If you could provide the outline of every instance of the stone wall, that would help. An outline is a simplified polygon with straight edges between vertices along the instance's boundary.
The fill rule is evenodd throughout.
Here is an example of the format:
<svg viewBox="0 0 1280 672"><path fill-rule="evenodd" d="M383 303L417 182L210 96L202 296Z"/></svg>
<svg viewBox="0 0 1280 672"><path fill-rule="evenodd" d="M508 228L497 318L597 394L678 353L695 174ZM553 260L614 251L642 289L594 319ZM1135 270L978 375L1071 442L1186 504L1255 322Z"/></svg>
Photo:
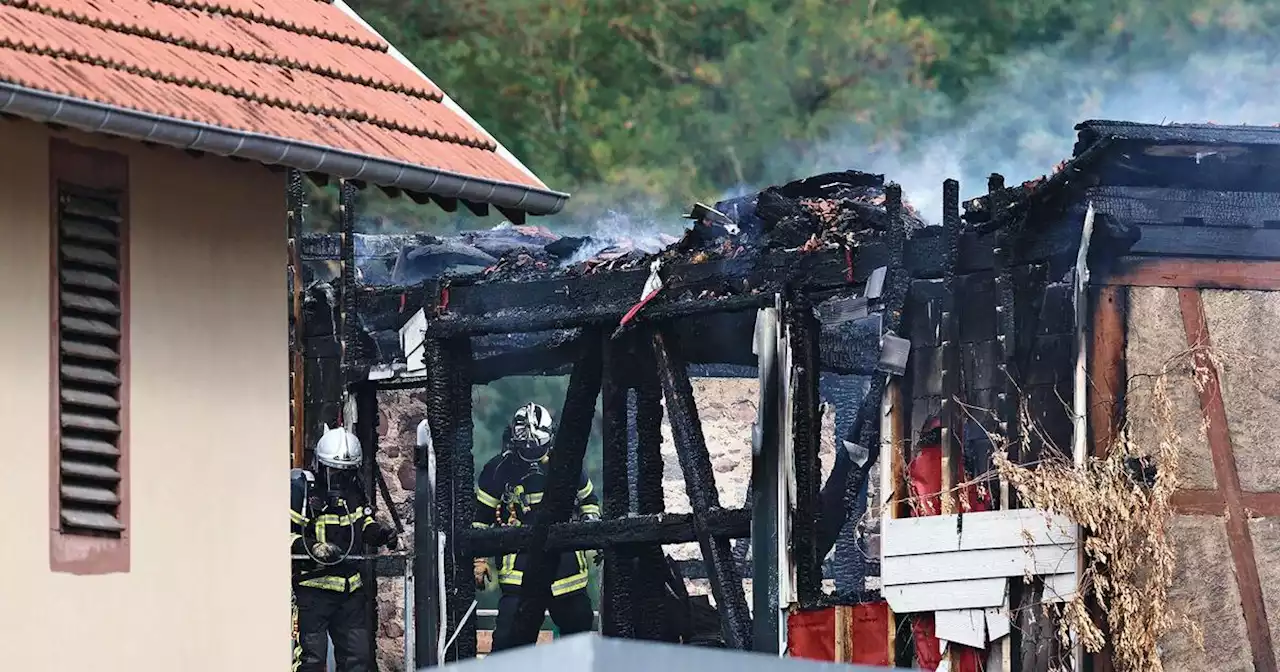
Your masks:
<svg viewBox="0 0 1280 672"><path fill-rule="evenodd" d="M413 497L416 473L413 461L417 426L426 416L426 406L417 394L405 391L387 391L379 393L379 449L377 460L385 478L393 501L407 531L401 538L400 549L411 549L413 545ZM389 672L404 669L404 584L400 578L384 578L379 580L378 613L378 643L377 658L380 671ZM386 513L380 511L379 517L389 520Z"/></svg>

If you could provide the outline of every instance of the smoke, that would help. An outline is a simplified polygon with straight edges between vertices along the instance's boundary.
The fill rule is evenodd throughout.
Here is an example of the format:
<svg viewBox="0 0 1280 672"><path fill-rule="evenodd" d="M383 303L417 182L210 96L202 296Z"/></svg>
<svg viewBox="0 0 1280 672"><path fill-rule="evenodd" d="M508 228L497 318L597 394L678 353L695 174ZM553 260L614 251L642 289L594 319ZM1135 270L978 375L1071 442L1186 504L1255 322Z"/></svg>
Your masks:
<svg viewBox="0 0 1280 672"><path fill-rule="evenodd" d="M671 215L664 216L651 209L643 209L636 212L627 212L620 210L610 210L593 222L587 234L588 240L569 258L564 261L562 265L569 266L589 260L611 249L621 252L636 250L649 254L657 253L677 240L674 233L683 231L686 225L678 218Z"/></svg>
<svg viewBox="0 0 1280 672"><path fill-rule="evenodd" d="M1062 46L1028 52L1008 59L996 77L963 104L950 104L938 97L937 109L925 112L917 128L892 142L874 142L861 127L849 127L830 139L806 149L786 172L797 176L850 168L881 172L903 186L905 196L929 223L941 222L941 183L948 178L960 179L962 197L969 198L985 192L987 176L996 171L1011 185L1050 173L1058 162L1071 156L1076 137L1074 125L1089 118L1155 123L1200 123L1274 125L1280 121L1280 100L1270 94L1280 82L1280 68L1276 58L1260 50L1223 48L1202 51L1178 63L1137 64L1123 60L1068 58Z"/></svg>

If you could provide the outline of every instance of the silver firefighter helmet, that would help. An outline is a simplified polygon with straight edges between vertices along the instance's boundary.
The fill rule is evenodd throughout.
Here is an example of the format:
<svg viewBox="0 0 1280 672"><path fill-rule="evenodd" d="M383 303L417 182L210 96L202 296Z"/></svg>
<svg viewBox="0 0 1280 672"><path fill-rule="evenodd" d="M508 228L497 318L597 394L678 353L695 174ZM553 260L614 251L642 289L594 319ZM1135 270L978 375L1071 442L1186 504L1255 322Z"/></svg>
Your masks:
<svg viewBox="0 0 1280 672"><path fill-rule="evenodd" d="M351 432L342 427L329 428L326 423L323 434L316 445L315 456L320 464L334 469L347 470L360 468L362 462L362 447L358 438Z"/></svg>
<svg viewBox="0 0 1280 672"><path fill-rule="evenodd" d="M510 441L517 455L526 461L533 462L541 460L550 450L553 438L553 422L551 412L543 406L530 402L517 410L512 419L509 428Z"/></svg>

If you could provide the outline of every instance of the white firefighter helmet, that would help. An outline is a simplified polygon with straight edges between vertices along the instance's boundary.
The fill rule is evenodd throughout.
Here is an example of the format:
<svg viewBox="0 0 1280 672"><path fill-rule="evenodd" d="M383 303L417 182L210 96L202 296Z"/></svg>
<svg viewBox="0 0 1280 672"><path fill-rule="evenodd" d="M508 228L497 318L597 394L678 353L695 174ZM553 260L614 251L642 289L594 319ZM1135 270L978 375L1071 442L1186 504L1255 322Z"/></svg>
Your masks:
<svg viewBox="0 0 1280 672"><path fill-rule="evenodd" d="M362 463L362 448L359 439L351 432L341 427L330 428L326 423L323 434L316 446L315 453L316 459L322 464L330 468L346 470L360 467Z"/></svg>
<svg viewBox="0 0 1280 672"><path fill-rule="evenodd" d="M551 446L553 435L553 422L551 412L543 406L530 402L516 411L510 423L510 439L520 457L528 461L537 461L546 456Z"/></svg>

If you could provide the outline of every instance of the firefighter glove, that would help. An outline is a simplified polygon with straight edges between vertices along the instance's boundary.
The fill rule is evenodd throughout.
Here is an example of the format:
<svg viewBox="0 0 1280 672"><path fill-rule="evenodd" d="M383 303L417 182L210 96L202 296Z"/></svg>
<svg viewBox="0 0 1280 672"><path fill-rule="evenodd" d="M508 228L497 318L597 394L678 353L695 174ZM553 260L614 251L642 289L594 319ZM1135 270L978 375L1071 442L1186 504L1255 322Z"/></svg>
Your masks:
<svg viewBox="0 0 1280 672"><path fill-rule="evenodd" d="M484 590L487 586L491 578L489 566L487 559L483 558L475 558L473 565L475 582L477 589Z"/></svg>
<svg viewBox="0 0 1280 672"><path fill-rule="evenodd" d="M316 560L327 561L334 559L339 555L340 551L338 547L330 543L325 542L313 544L311 551Z"/></svg>

